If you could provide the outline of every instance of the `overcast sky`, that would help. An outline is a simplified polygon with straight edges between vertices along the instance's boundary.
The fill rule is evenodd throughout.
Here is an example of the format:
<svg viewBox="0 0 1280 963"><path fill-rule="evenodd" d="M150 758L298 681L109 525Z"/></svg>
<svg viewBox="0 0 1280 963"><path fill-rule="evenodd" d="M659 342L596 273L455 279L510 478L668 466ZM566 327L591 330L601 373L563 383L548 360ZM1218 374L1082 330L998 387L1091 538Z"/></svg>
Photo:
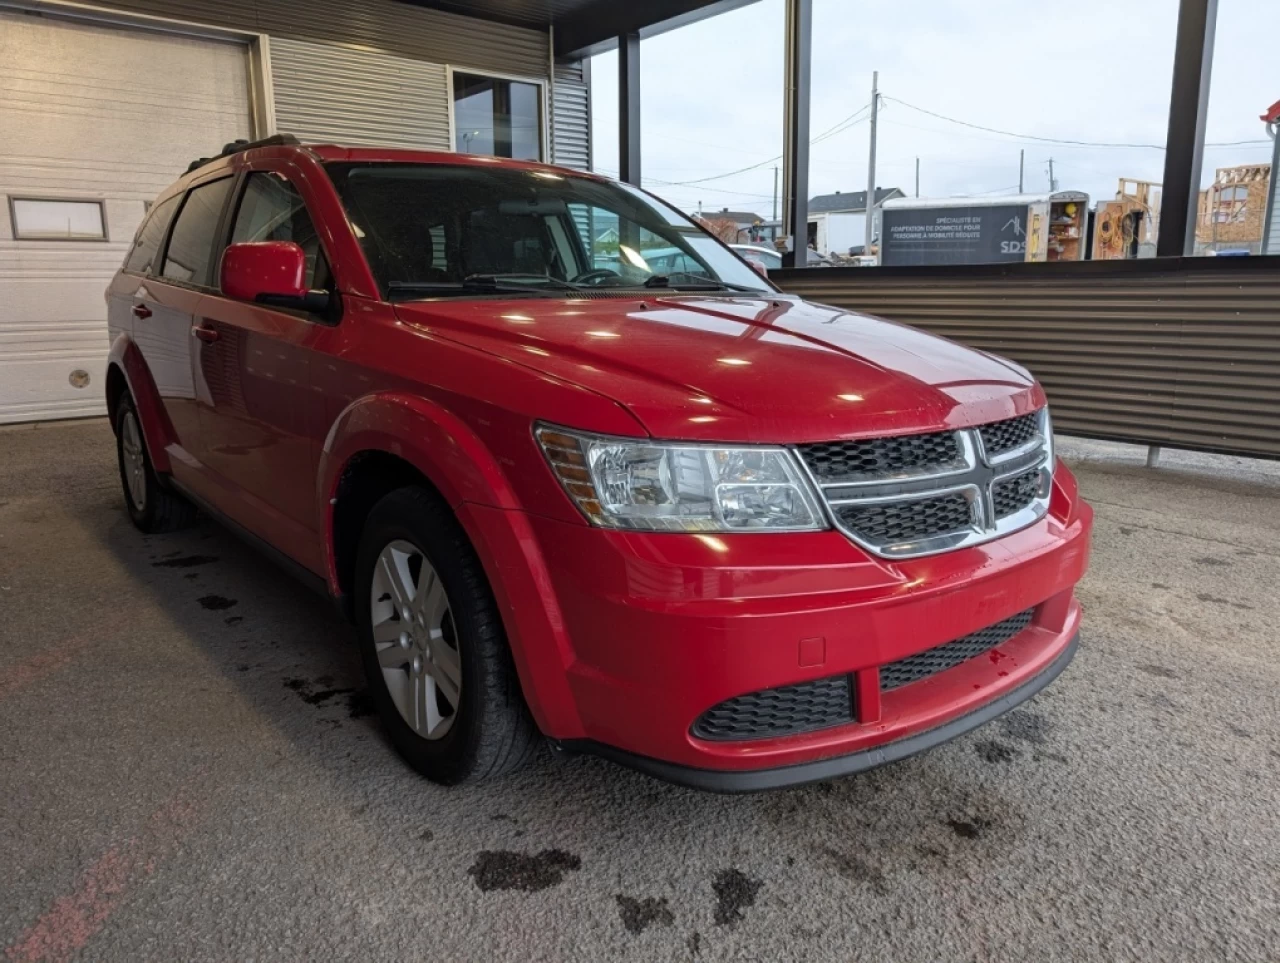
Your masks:
<svg viewBox="0 0 1280 963"><path fill-rule="evenodd" d="M883 104L879 133L878 185L913 192L915 157L921 157L921 196L1014 193L1018 180L1019 148L1026 148L1026 190L1048 190L1047 160L1052 156L1060 189L1084 190L1094 198L1112 197L1119 176L1161 180L1163 151L1051 144L973 130L921 112L918 108L985 127L1046 138L1125 144L1164 144L1178 0L858 0L814 0L812 135L817 137L869 105L872 70L879 70ZM641 43L644 185L687 210L732 208L771 215L775 156L782 152L783 0L763 1ZM1207 149L1204 184L1219 166L1270 162L1272 151L1259 115L1280 96L1280 0L1221 0L1207 141L1250 141L1248 145ZM866 189L869 126L863 109L852 125L817 144L811 150L810 195ZM611 52L593 60L594 161L598 171L617 172L617 59ZM762 162L760 169L695 185L675 184L711 177Z"/></svg>

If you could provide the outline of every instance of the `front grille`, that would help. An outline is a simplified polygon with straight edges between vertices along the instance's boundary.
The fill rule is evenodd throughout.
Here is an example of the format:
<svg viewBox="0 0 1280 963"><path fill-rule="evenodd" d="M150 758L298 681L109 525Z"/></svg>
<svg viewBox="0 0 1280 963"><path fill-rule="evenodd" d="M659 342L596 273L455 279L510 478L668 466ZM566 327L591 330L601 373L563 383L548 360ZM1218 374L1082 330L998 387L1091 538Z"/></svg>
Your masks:
<svg viewBox="0 0 1280 963"><path fill-rule="evenodd" d="M973 518L970 502L962 493L956 492L935 497L903 501L843 505L837 508L836 513L843 526L865 540L877 544L896 544L963 530L972 526Z"/></svg>
<svg viewBox="0 0 1280 963"><path fill-rule="evenodd" d="M732 698L713 707L702 714L693 725L691 734L700 739L714 741L737 741L770 738L817 730L851 722L854 717L850 675L843 675L795 685L760 691Z"/></svg>
<svg viewBox="0 0 1280 963"><path fill-rule="evenodd" d="M962 453L955 432L936 433L806 445L799 449L811 472L821 482L845 481L894 476L911 473L933 473L963 467Z"/></svg>
<svg viewBox="0 0 1280 963"><path fill-rule="evenodd" d="M995 518L1003 518L1013 514L1031 505L1040 490L1041 472L1038 468L996 483L992 487L992 495Z"/></svg>
<svg viewBox="0 0 1280 963"><path fill-rule="evenodd" d="M973 658L980 656L999 645L1012 639L1030 625L1034 610L1028 610L1001 622L956 640L880 667L880 687L883 692L893 690L954 667Z"/></svg>
<svg viewBox="0 0 1280 963"><path fill-rule="evenodd" d="M832 519L847 536L866 549L887 558L919 557L991 541L1045 515L1049 504L1042 483L1051 471L1047 411L1038 412L976 427L887 438L800 445L796 450L825 499ZM996 481L1006 471L1011 477Z"/></svg>
<svg viewBox="0 0 1280 963"><path fill-rule="evenodd" d="M997 456L1026 444L1034 438L1037 432L1039 415L1035 413L986 425L978 428L987 456Z"/></svg>

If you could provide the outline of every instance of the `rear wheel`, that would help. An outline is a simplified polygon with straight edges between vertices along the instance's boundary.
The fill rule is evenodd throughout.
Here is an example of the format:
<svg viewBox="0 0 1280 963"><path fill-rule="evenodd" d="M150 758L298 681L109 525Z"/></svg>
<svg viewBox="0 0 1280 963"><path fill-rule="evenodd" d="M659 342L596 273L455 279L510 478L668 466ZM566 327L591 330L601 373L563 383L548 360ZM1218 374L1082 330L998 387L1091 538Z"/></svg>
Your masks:
<svg viewBox="0 0 1280 963"><path fill-rule="evenodd" d="M534 755L541 741L524 701L493 596L475 552L451 511L436 495L421 488L405 488L385 496L372 510L363 532L357 558L355 604L364 670L377 707L395 747L414 768L433 781L449 784L499 775L519 768Z"/></svg>
<svg viewBox="0 0 1280 963"><path fill-rule="evenodd" d="M119 467L126 506L133 522L141 530L148 533L158 533L178 530L190 524L196 511L193 505L162 484L152 466L135 406L130 396L126 394L120 399L116 412L116 430Z"/></svg>

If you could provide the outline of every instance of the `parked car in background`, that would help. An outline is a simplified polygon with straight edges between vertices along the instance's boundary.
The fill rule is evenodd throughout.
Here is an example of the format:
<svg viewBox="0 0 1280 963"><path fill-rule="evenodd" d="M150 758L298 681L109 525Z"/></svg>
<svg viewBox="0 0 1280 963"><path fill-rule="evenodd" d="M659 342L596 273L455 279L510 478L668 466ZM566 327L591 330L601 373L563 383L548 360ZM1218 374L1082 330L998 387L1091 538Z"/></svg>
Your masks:
<svg viewBox="0 0 1280 963"><path fill-rule="evenodd" d="M783 266L781 254L772 248L756 245L733 244L729 246L751 264L761 266L766 270L774 270L779 269ZM808 267L826 267L835 266L832 259L810 248L806 251Z"/></svg>
<svg viewBox="0 0 1280 963"><path fill-rule="evenodd" d="M370 690L393 745L416 770L444 784L507 772L529 759L545 737L562 749L593 752L674 782L721 791L769 788L851 773L917 752L993 719L1049 684L1074 655L1081 614L1073 589L1085 570L1092 513L1057 457L1043 390L1020 366L899 325L787 296L673 207L632 186L545 165L454 154L303 145L280 136L200 163L157 198L107 292L112 340L107 382L126 510L143 532L167 532L191 520L197 505L234 527L336 602L354 622ZM589 225L619 224L605 239Z"/></svg>

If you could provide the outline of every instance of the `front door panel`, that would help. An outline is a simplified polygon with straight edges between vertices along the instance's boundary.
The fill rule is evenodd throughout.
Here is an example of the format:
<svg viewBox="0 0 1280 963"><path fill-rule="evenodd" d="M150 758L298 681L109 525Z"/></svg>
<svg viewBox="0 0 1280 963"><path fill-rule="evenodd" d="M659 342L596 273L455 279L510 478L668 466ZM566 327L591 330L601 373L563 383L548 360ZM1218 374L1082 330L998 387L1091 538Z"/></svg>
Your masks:
<svg viewBox="0 0 1280 963"><path fill-rule="evenodd" d="M191 338L196 354L195 377L201 436L199 456L222 491L210 494L222 511L312 570L323 571L315 491L319 441L324 429L322 405L312 389L310 340L316 335L315 325L300 316L211 295L203 300L197 318L197 337Z"/></svg>

